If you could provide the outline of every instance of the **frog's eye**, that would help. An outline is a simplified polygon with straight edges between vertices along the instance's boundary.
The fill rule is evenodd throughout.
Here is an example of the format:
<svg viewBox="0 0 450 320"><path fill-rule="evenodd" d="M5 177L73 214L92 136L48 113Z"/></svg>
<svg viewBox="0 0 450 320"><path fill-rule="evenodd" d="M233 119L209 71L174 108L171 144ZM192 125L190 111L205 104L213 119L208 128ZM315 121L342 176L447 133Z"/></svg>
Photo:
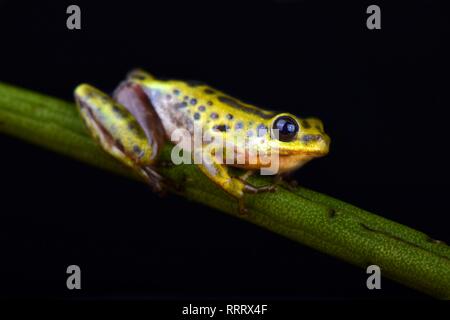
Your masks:
<svg viewBox="0 0 450 320"><path fill-rule="evenodd" d="M299 125L296 120L288 116L281 116L274 121L273 125L273 129L278 129L278 138L280 141L287 142L294 140L299 130Z"/></svg>

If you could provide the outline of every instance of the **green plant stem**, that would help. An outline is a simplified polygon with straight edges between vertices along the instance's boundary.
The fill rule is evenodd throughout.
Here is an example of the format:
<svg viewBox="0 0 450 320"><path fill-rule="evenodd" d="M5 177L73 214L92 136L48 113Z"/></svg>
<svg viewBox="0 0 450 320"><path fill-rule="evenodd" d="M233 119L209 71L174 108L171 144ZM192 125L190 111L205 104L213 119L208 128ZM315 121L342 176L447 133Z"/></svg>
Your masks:
<svg viewBox="0 0 450 320"><path fill-rule="evenodd" d="M282 187L275 193L252 195L246 196L246 206L251 212L245 216L238 215L236 201L215 186L193 165L181 165L161 169L161 174L183 185L182 191L177 192L187 199L201 203L258 225L296 241L353 264L365 268L372 263L381 267L382 275L438 298L450 298L450 249L447 245L413 229L368 212L336 199L302 187L292 191ZM139 179L135 174L102 151L87 133L74 105L74 104L23 89L0 83L0 131L95 166L135 179ZM252 177L251 184L262 185L269 183L268 177ZM166 146L161 156L165 160L170 160L170 146Z"/></svg>

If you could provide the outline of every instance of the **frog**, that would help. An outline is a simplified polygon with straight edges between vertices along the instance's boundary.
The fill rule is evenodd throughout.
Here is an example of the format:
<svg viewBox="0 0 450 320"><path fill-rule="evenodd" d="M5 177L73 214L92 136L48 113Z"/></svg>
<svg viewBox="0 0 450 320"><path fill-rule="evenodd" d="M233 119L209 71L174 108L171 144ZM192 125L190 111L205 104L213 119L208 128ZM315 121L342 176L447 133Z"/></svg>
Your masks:
<svg viewBox="0 0 450 320"><path fill-rule="evenodd" d="M220 188L237 200L240 213L245 215L248 211L244 203L244 195L276 191L276 184L254 186L248 182L248 177L269 164L258 158L251 162L249 158L249 145L258 146L259 150L273 150L272 155L277 155L277 177L281 177L294 171L313 159L327 155L329 151L330 137L325 133L323 124L320 119L312 117L301 118L287 112L274 112L242 101L214 88L203 82L166 79L160 79L141 69L135 69L128 73L126 78L116 89L111 96L88 84L84 83L77 86L74 92L75 100L80 114L88 130L106 152L135 171L157 192L161 192L167 188L167 184L158 171L158 158L164 145L170 141L175 131L181 129L191 134L195 134L195 128L199 128L210 135L210 139L201 140L200 146L190 151L193 157L200 153L205 161L195 164L203 174ZM243 161L225 162L218 159L216 149L210 147L212 138L243 137L239 141L227 146L230 152L242 156ZM230 167L236 167L246 171L243 175L238 176L231 173Z"/></svg>

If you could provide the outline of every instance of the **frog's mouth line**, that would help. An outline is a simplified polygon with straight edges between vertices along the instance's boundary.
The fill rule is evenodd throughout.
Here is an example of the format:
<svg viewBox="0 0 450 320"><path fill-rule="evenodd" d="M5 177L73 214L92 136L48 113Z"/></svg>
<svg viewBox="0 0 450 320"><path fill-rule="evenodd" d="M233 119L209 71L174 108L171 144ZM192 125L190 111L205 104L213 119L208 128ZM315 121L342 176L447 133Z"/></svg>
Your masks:
<svg viewBox="0 0 450 320"><path fill-rule="evenodd" d="M328 147L327 150L321 149L316 151L314 150L288 150L280 152L279 151L279 156L280 158L283 157L298 156L303 155L311 157L318 157L325 156L328 152Z"/></svg>
<svg viewBox="0 0 450 320"><path fill-rule="evenodd" d="M302 153L295 155L291 154L277 157L277 159L270 159L270 163L266 163L267 159L264 160L264 163L261 162L260 159L255 163L248 162L240 164L232 164L232 166L249 170L256 170L264 168L271 168L274 164L273 160L277 163L278 161L278 165L276 165L278 173L288 172L289 171L294 170L302 166L317 156Z"/></svg>

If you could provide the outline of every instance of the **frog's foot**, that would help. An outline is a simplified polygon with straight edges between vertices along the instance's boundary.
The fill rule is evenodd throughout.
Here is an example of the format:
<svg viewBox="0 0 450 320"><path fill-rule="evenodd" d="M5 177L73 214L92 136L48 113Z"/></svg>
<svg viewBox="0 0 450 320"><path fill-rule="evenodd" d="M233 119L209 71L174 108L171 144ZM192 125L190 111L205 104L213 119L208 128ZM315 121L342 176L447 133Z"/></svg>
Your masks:
<svg viewBox="0 0 450 320"><path fill-rule="evenodd" d="M294 191L298 186L299 185L297 180L296 180L290 175L282 175L280 174L276 176L274 180L274 184L277 185L284 187L290 191Z"/></svg>
<svg viewBox="0 0 450 320"><path fill-rule="evenodd" d="M155 168L158 166L151 166L147 166L142 168L143 175L147 183L153 191L161 196L165 196L168 190L172 190L178 193L183 192L185 188L186 177L184 175L181 182L177 182L168 178L164 177L157 172Z"/></svg>
<svg viewBox="0 0 450 320"><path fill-rule="evenodd" d="M146 167L142 167L142 174L144 177L148 185L152 190L154 192L162 196L166 194L168 186L168 181L157 172L156 172L152 166L144 166Z"/></svg>
<svg viewBox="0 0 450 320"><path fill-rule="evenodd" d="M246 193L255 194L267 192L274 192L277 190L277 186L275 184L271 184L257 187L247 183L244 184L244 190L242 190Z"/></svg>
<svg viewBox="0 0 450 320"><path fill-rule="evenodd" d="M275 192L277 188L277 186L273 184L256 187L246 182L243 182L243 190L242 190L244 193L255 194L267 192ZM238 198L239 215L247 215L249 210L245 207L244 198L243 196L242 196ZM239 177L238 181L242 181Z"/></svg>
<svg viewBox="0 0 450 320"><path fill-rule="evenodd" d="M249 177L253 175L255 171L251 170L249 170L237 178L239 180L244 183L244 187L243 192L253 194L267 192L275 192L276 190L277 185L276 183L263 186L257 187L251 184L247 181Z"/></svg>
<svg viewBox="0 0 450 320"><path fill-rule="evenodd" d="M238 211L240 216L247 216L249 212L249 211L245 206L244 200L245 199L242 198L238 199L238 205L239 211Z"/></svg>
<svg viewBox="0 0 450 320"><path fill-rule="evenodd" d="M171 168L175 166L176 166L172 161L164 160L159 160L155 165L155 166L163 168Z"/></svg>

